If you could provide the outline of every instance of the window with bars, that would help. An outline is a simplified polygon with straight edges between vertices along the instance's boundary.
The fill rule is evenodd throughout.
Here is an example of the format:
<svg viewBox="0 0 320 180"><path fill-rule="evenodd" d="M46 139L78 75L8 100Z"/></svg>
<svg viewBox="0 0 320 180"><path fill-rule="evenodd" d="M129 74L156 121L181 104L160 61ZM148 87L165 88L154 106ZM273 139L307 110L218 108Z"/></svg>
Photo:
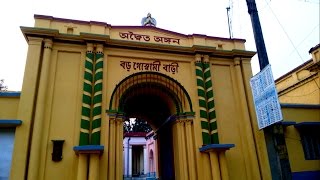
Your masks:
<svg viewBox="0 0 320 180"><path fill-rule="evenodd" d="M303 128L305 129L300 129L301 142L303 147L305 159L308 160L319 160L320 158L320 137L315 128ZM318 130L319 132L319 129Z"/></svg>

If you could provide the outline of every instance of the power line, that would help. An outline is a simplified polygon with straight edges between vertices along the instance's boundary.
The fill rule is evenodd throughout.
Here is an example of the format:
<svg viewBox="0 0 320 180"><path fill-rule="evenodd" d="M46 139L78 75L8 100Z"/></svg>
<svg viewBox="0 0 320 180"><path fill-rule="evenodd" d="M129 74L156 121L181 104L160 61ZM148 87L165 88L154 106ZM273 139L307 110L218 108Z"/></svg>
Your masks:
<svg viewBox="0 0 320 180"><path fill-rule="evenodd" d="M320 4L320 2L316 0L315 1L309 0L299 0L297 1L308 3L316 4ZM316 3L316 1L317 1L317 2Z"/></svg>
<svg viewBox="0 0 320 180"><path fill-rule="evenodd" d="M294 48L294 49L304 64L305 61L304 60L297 49L297 48L286 31L283 26L282 24L276 15L267 1L268 0L265 0L270 10L276 19L278 23L286 35L289 40L291 44ZM316 81L315 80L314 78L313 80L318 88L319 90L320 88Z"/></svg>
<svg viewBox="0 0 320 180"><path fill-rule="evenodd" d="M316 25L306 37L299 43L297 47L299 47L311 34L319 27L319 23L318 25ZM296 50L292 50L289 54L289 57L294 51Z"/></svg>
<svg viewBox="0 0 320 180"><path fill-rule="evenodd" d="M303 62L305 62L297 49L295 45L288 34L284 27L280 21L277 16L274 12L270 5L268 4L267 0L265 0L268 5L269 8L272 13L280 26L287 37L291 44L294 48L296 52L302 61Z"/></svg>
<svg viewBox="0 0 320 180"><path fill-rule="evenodd" d="M320 4L320 1L318 0L295 0L298 1L305 3L318 4ZM271 1L272 0L270 0L270 1Z"/></svg>

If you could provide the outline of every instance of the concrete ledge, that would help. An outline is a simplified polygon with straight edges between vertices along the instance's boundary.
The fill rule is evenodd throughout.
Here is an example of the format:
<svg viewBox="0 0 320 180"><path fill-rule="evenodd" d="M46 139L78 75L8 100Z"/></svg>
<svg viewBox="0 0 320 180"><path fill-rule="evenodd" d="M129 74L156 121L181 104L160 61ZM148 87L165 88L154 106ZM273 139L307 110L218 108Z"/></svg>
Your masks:
<svg viewBox="0 0 320 180"><path fill-rule="evenodd" d="M320 122L300 122L302 123L298 123L294 125L296 128L312 127L320 128Z"/></svg>
<svg viewBox="0 0 320 180"><path fill-rule="evenodd" d="M293 125L296 125L296 122L292 121L282 121L279 123L285 127Z"/></svg>
<svg viewBox="0 0 320 180"><path fill-rule="evenodd" d="M312 104L292 104L282 103L280 104L281 108L295 108L310 109L320 109L320 105Z"/></svg>
<svg viewBox="0 0 320 180"><path fill-rule="evenodd" d="M74 146L73 149L76 153L77 154L102 154L104 150L104 146L98 145L85 145L83 146Z"/></svg>
<svg viewBox="0 0 320 180"><path fill-rule="evenodd" d="M21 125L22 123L22 121L20 120L16 120L4 119L0 119L0 127L16 127Z"/></svg>
<svg viewBox="0 0 320 180"><path fill-rule="evenodd" d="M21 93L22 92L0 92L0 97L20 97Z"/></svg>
<svg viewBox="0 0 320 180"><path fill-rule="evenodd" d="M316 180L320 179L320 171L303 171L299 172L292 172L292 180Z"/></svg>
<svg viewBox="0 0 320 180"><path fill-rule="evenodd" d="M210 145L206 145L200 148L199 149L200 152L204 152L217 151L225 151L230 149L231 148L235 147L235 145L233 144L208 144Z"/></svg>

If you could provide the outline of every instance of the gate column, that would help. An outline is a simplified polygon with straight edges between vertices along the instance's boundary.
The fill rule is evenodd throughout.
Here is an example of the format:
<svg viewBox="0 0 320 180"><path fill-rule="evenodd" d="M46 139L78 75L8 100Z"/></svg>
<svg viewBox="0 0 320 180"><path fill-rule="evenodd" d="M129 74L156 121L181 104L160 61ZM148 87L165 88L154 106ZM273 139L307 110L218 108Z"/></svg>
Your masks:
<svg viewBox="0 0 320 180"><path fill-rule="evenodd" d="M129 177L132 177L132 145L129 145L129 167L128 165L129 169L129 175L128 173Z"/></svg>
<svg viewBox="0 0 320 180"><path fill-rule="evenodd" d="M175 168L177 179L183 179L187 180L189 179L188 174L187 163L186 165L187 159L186 151L185 132L184 126L185 116L183 115L179 115L181 116L177 116L177 118L174 124L173 125L173 136L175 141L177 142L173 143L177 145L176 151L175 149L174 153L175 157L174 156L175 162Z"/></svg>
<svg viewBox="0 0 320 180"><path fill-rule="evenodd" d="M115 154L116 158L115 168L116 168L115 180L122 180L123 178L123 161L122 157L123 153L123 117L124 117L122 113L118 113L116 119L115 123L116 133L115 138L116 150Z"/></svg>
<svg viewBox="0 0 320 180"><path fill-rule="evenodd" d="M196 176L197 176L196 172L195 161L195 149L192 134L192 126L194 114L193 112L187 112L180 115L178 115L174 125L173 124L174 136L177 146L176 149L177 149L174 154L175 156L175 169L177 177L177 179L189 180L196 180Z"/></svg>
<svg viewBox="0 0 320 180"><path fill-rule="evenodd" d="M196 175L195 158L195 151L192 134L192 126L194 117L194 113L193 112L187 113L186 112L185 129L186 135L187 151L188 157L187 155L188 162L189 179L192 180L196 180Z"/></svg>
<svg viewBox="0 0 320 180"><path fill-rule="evenodd" d="M110 124L109 125L109 150L108 159L109 157L108 165L109 169L108 170L108 178L109 180L113 180L117 178L115 178L115 174L116 154L116 137L115 139L116 131L115 133L116 127L116 117L117 113L115 112L108 112Z"/></svg>
<svg viewBox="0 0 320 180"><path fill-rule="evenodd" d="M39 170L43 165L41 161L42 151L42 143L41 145L43 135L43 131L44 125L48 119L45 118L45 113L47 94L47 90L46 90L48 83L49 73L50 67L50 63L52 48L52 43L53 43L51 39L45 39L43 47L43 54L42 63L40 60L41 69L40 74L40 78L37 97L35 115L34 121L34 125L31 138L32 138L31 144L30 157L29 165L28 170L28 179L40 179L43 177L39 177Z"/></svg>
<svg viewBox="0 0 320 180"><path fill-rule="evenodd" d="M108 179L113 180L122 180L123 176L123 161L122 157L123 153L123 114L115 111L108 111L109 119L110 123L109 132L110 132L109 137L109 150L108 159L109 157L108 166ZM129 163L130 165L130 160ZM130 170L129 173L130 175Z"/></svg>
<svg viewBox="0 0 320 180"><path fill-rule="evenodd" d="M148 154L146 145L144 145L143 148L144 162L144 173L145 175L147 171L148 173L148 162L147 157L148 159Z"/></svg>

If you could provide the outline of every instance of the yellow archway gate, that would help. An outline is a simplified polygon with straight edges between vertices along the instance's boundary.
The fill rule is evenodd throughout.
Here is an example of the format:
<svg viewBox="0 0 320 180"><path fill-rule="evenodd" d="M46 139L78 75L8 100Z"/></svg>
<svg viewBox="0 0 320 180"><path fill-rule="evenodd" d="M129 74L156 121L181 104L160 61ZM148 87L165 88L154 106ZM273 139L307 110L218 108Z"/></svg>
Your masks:
<svg viewBox="0 0 320 180"><path fill-rule="evenodd" d="M250 61L255 52L245 51L245 40L216 37L195 34L186 35L150 26L112 26L106 23L91 21L83 21L35 15L35 27L20 27L29 45L24 81L16 117L22 121L22 125L16 128L10 179L67 179L92 180L101 179L118 180L122 179L122 157L123 119L127 116L141 116L152 124L155 131L159 130L159 152L162 157L172 157L172 170L164 171L161 162L158 163L161 176L168 174L177 180L246 179L251 180L271 178L263 132L258 130L249 83L249 79L252 75ZM170 153L162 149L167 144L161 144L161 138L170 140L172 145ZM161 136L161 130L167 129L169 136ZM54 142L63 142L63 146L55 147ZM146 113L143 109L148 109L151 113ZM52 153L59 157L52 157Z"/></svg>

